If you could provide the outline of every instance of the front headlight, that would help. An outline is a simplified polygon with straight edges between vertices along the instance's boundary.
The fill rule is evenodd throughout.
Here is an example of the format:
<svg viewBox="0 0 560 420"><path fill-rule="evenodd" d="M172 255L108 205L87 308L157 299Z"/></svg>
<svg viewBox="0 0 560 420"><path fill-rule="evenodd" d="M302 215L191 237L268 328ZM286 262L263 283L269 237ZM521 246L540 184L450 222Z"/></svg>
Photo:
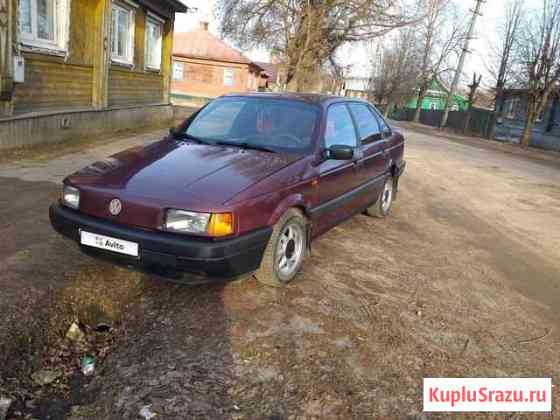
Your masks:
<svg viewBox="0 0 560 420"><path fill-rule="evenodd" d="M64 205L73 209L79 209L80 197L80 192L77 188L67 185L63 186L63 191L62 200Z"/></svg>
<svg viewBox="0 0 560 420"><path fill-rule="evenodd" d="M202 235L208 235L214 237L226 236L233 233L233 215L230 213L219 214L199 213L181 210L169 209L166 214L165 229L172 232Z"/></svg>

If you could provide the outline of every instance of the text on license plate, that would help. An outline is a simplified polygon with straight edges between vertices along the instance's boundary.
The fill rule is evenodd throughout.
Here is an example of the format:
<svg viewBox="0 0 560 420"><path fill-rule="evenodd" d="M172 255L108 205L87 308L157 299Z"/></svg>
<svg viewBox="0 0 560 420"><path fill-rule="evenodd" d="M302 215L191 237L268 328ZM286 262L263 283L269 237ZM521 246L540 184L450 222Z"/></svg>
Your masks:
<svg viewBox="0 0 560 420"><path fill-rule="evenodd" d="M80 241L82 245L93 247L118 253L136 257L139 255L139 247L137 243L127 241L102 235L92 233L84 231L81 231L80 237Z"/></svg>

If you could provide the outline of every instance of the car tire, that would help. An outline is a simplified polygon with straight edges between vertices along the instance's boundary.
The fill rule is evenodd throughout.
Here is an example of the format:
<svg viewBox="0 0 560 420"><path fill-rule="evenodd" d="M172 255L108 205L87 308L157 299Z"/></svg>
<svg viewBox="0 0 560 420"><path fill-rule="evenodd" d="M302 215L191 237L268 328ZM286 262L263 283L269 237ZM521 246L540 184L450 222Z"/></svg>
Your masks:
<svg viewBox="0 0 560 420"><path fill-rule="evenodd" d="M255 276L259 282L269 286L278 287L284 287L293 280L301 268L307 254L308 248L307 228L308 224L306 219L302 213L296 209L289 209L282 217L274 227L273 232L264 253L260 268L255 272Z"/></svg>
<svg viewBox="0 0 560 420"><path fill-rule="evenodd" d="M388 176L385 181L383 189L374 205L366 209L366 214L372 217L383 218L387 217L391 210L395 195L396 189L396 184L394 179L392 176Z"/></svg>

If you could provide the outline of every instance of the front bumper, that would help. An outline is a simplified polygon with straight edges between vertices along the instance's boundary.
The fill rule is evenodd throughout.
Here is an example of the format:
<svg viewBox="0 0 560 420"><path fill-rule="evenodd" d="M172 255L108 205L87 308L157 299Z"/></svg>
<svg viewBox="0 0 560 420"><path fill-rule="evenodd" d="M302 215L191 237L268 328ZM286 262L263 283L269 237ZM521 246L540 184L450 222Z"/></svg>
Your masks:
<svg viewBox="0 0 560 420"><path fill-rule="evenodd" d="M219 278L231 278L254 271L259 268L264 252L272 233L272 228L264 228L235 238L223 240L213 240L202 238L183 237L182 235L165 232L151 231L126 226L85 215L57 204L53 204L50 208L50 220L53 227L58 233L79 243L80 239L80 230L134 242L139 244L139 258L132 258L91 248L81 247L89 253L108 255L123 262L148 268L161 268L181 272L185 272Z"/></svg>

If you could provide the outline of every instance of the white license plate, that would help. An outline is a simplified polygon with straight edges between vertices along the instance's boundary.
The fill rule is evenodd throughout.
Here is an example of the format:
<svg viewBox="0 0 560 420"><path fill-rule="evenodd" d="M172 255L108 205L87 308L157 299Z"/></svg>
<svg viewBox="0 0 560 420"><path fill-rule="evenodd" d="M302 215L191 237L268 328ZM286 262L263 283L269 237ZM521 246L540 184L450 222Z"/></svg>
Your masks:
<svg viewBox="0 0 560 420"><path fill-rule="evenodd" d="M81 244L87 246L136 257L139 257L139 247L137 243L127 241L102 235L81 231L80 240Z"/></svg>

